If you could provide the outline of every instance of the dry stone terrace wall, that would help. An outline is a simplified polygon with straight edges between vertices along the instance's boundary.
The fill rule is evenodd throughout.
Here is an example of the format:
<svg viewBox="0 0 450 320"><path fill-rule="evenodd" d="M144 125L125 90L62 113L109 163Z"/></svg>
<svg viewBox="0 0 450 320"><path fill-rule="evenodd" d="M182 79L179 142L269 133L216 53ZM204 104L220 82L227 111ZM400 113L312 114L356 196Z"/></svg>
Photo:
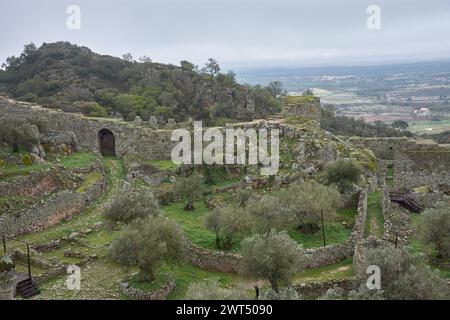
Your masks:
<svg viewBox="0 0 450 320"><path fill-rule="evenodd" d="M354 227L350 238L345 242L340 244L330 245L324 247L309 249L305 249L305 259L298 262L297 269L300 270L311 269L332 264L344 260L353 256L355 244L364 237L364 231L367 214L367 189L363 189L360 193L358 211ZM240 269L242 255L226 252L209 250L197 247L185 235L185 242L187 245L185 256L186 261L193 265L207 270L231 273L237 273Z"/></svg>
<svg viewBox="0 0 450 320"><path fill-rule="evenodd" d="M394 185L395 189L409 189L420 186L445 184L450 185L450 170L448 169L450 161L450 146L426 142L418 142L414 140L405 138L353 138L349 141L365 147L371 149L380 161L382 171L384 176L386 163L392 164L394 169Z"/></svg>
<svg viewBox="0 0 450 320"><path fill-rule="evenodd" d="M102 195L106 188L106 179L104 178L95 183L84 192L82 193L74 191L65 190L53 195L42 203L38 203L28 208L13 214L5 214L0 217L0 235L4 235L8 237L12 237L44 229L56 224L79 213L84 209L95 201L98 197Z"/></svg>

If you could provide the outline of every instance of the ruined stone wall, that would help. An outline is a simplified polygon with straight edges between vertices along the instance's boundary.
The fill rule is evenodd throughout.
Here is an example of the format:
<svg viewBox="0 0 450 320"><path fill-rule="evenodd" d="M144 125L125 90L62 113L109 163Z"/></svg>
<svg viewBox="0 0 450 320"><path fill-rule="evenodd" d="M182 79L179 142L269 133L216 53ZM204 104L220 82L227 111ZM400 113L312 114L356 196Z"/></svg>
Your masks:
<svg viewBox="0 0 450 320"><path fill-rule="evenodd" d="M438 160L426 163L422 163L411 160L400 160L395 162L394 169L394 184L396 189L406 189L408 190L415 187L424 186L428 186L444 184L450 185L450 172L449 168L450 158L448 162L441 162L438 158Z"/></svg>
<svg viewBox="0 0 450 320"><path fill-rule="evenodd" d="M0 234L9 237L16 236L44 229L56 224L79 213L95 201L98 197L102 195L106 188L106 181L104 177L90 187L83 193L66 190L56 193L47 199L42 203L39 202L28 208L13 214L4 214L0 216Z"/></svg>
<svg viewBox="0 0 450 320"><path fill-rule="evenodd" d="M147 127L125 122L115 119L106 119L88 118L79 114L67 113L51 109L47 109L37 106L0 97L0 112L16 116L34 119L43 123L48 130L64 132L73 132L81 146L87 148L94 150L99 150L98 132L102 129L108 129L114 134L115 140L116 152L119 157L125 154L136 154L146 159L159 160L170 159L171 150L174 144L171 140L172 130L153 130Z"/></svg>
<svg viewBox="0 0 450 320"><path fill-rule="evenodd" d="M312 96L289 96L285 98L285 100L282 109L282 114L288 116L298 116L303 117L307 119L311 119L320 122L320 99L316 97Z"/></svg>
<svg viewBox="0 0 450 320"><path fill-rule="evenodd" d="M127 281L119 283L119 291L123 294L136 300L164 300L176 289L176 284L174 280L170 280L170 281L161 287L153 291L148 292L132 287Z"/></svg>

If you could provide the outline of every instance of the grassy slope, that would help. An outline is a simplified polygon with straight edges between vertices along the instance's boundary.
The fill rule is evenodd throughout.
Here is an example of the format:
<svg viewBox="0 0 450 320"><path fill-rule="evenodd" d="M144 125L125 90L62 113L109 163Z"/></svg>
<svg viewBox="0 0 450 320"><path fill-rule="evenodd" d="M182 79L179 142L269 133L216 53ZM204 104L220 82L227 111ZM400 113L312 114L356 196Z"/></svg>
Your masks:
<svg viewBox="0 0 450 320"><path fill-rule="evenodd" d="M379 191L368 193L368 209L367 222L365 226L365 236L367 237L370 235L380 238L383 234L384 228L384 218L382 213L381 204L381 198L382 194Z"/></svg>

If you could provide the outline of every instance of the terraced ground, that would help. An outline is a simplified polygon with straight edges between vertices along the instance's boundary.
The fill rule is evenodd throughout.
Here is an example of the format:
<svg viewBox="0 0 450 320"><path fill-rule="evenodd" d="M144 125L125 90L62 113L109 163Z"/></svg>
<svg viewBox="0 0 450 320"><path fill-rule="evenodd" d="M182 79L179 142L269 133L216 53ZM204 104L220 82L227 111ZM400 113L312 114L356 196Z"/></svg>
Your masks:
<svg viewBox="0 0 450 320"><path fill-rule="evenodd" d="M381 197L382 195L380 191L369 192L368 197L367 220L365 227L365 237L372 236L376 238L381 238L383 234L384 230L384 219L381 207Z"/></svg>
<svg viewBox="0 0 450 320"><path fill-rule="evenodd" d="M30 234L19 238L35 245L66 237L75 232L80 233L88 229L94 230L84 237L63 245L52 251L41 254L46 258L66 264L79 264L83 258L64 256L67 251L78 253L86 257L90 256L96 258L81 266L81 291L75 291L69 290L66 283L67 275L61 275L39 286L42 293L33 299L128 299L118 291L118 283L138 269L132 268L127 270L108 258L108 246L118 233L107 227L103 220L102 214L114 198L126 174L125 166L121 160L114 158L103 158L107 180L107 189L104 195L85 211L69 220L43 231ZM132 285L145 290L151 290L163 283L170 277L176 281L177 287L168 299L179 299L184 298L190 283L214 279L226 287L239 287L247 291L249 299L254 298L254 288L255 280L244 278L240 275L206 271L182 262L164 264L157 271L157 279L152 283L139 283L132 280ZM173 203L163 208L166 215L170 218L179 223L194 243L204 248L215 249L215 236L204 227L204 218L208 210L204 202L200 201L196 203L196 211L186 213L183 209L183 203ZM313 281L319 281L335 278L347 277L351 275L351 259L336 264L300 273L294 278L294 283ZM347 228L340 222L330 222L326 224L327 238L331 242L337 243L345 240L351 232L351 228ZM307 247L321 246L323 241L321 233L312 235L296 236L297 231L292 231L293 238ZM357 211L352 210L341 210L337 215L343 219L353 219ZM212 188L235 182L218 180ZM241 238L236 238L232 250L238 251ZM35 275L45 272L44 270L33 266L32 270ZM104 225L100 228L94 228L100 221ZM269 284L263 282L259 283L265 288ZM19 245L14 245L10 248L23 248ZM23 272L25 266L19 266Z"/></svg>

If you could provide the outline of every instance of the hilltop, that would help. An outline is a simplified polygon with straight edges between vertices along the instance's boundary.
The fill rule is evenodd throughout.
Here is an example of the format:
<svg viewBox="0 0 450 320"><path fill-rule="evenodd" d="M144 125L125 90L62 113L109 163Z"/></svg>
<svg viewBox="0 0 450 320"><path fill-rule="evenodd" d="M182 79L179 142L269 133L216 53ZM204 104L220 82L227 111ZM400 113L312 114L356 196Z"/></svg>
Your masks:
<svg viewBox="0 0 450 320"><path fill-rule="evenodd" d="M137 62L129 55L124 55L123 59L92 52L89 48L75 45L68 42L44 43L39 49L33 44L26 45L22 54L18 57L9 57L0 72L0 92L18 100L36 103L52 108L58 108L68 112L82 112L86 115L103 116L119 113L127 120L133 120L137 115L146 121L151 115L163 120L173 118L177 121L183 121L190 117L203 120L208 123L215 123L232 119L247 120L253 117L264 117L279 110L279 101L273 97L268 89L257 86L253 87L238 84L233 73L220 73L220 66L213 60L209 62L209 66L201 70L188 61L181 61L179 66L151 62L150 58L142 58Z"/></svg>

